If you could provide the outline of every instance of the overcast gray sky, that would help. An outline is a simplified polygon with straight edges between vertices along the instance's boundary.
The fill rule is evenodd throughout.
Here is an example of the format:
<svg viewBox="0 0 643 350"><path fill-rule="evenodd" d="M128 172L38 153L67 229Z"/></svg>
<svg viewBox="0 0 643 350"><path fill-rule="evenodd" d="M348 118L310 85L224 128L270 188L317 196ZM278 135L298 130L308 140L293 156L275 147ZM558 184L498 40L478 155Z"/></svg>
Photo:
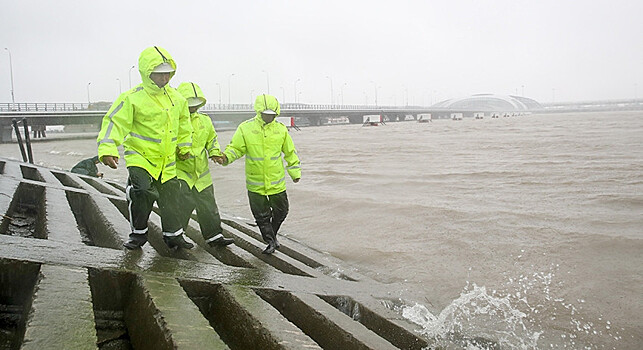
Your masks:
<svg viewBox="0 0 643 350"><path fill-rule="evenodd" d="M91 101L112 101L129 87L130 70L144 48L154 45L162 46L172 54L178 65L177 73L170 84L175 87L182 81L194 81L202 87L210 103L227 102L229 88L231 103L249 103L252 95L269 91L283 102L293 102L296 84L299 103L330 103L332 81L333 102L349 104L374 104L377 90L378 105L405 104L424 104L477 93L522 94L542 102L632 98L643 96L643 1L603 0L581 1L539 0L462 1L458 0L394 1L308 0L290 1L139 1L0 0L0 47L11 51L16 102L88 102L88 92ZM0 102L11 102L9 52L3 49L0 58ZM137 67L131 70L132 87L141 81Z"/></svg>

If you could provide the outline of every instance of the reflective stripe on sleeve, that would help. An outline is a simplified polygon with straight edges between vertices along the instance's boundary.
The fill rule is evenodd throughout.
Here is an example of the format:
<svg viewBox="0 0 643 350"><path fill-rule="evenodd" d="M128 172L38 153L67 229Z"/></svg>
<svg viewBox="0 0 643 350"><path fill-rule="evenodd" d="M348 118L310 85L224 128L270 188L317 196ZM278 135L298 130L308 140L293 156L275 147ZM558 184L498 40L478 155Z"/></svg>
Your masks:
<svg viewBox="0 0 643 350"><path fill-rule="evenodd" d="M112 120L113 116L121 109L125 101L121 101L119 105L110 113L108 117L110 121L109 123L104 137L99 144L107 142L110 136L114 124ZM112 139L112 143L114 142Z"/></svg>

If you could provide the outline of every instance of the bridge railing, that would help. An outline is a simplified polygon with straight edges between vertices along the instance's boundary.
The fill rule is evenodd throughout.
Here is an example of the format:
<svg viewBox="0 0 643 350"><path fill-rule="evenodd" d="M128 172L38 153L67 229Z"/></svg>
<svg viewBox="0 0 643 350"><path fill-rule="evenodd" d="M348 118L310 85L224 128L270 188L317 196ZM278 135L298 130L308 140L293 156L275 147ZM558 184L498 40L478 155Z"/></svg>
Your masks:
<svg viewBox="0 0 643 350"><path fill-rule="evenodd" d="M89 104L85 103L53 103L44 102L40 103L0 103L0 111L6 112L15 111L77 111L88 110ZM97 107L95 110L99 110Z"/></svg>
<svg viewBox="0 0 643 350"><path fill-rule="evenodd" d="M375 110L380 109L401 109L408 108L408 106L378 106L356 105L326 104L314 104L292 103L282 103L280 106L282 110L358 110L371 109ZM202 110L213 111L247 110L253 110L254 108L252 104L223 104L207 103Z"/></svg>
<svg viewBox="0 0 643 350"><path fill-rule="evenodd" d="M108 102L84 103L69 103L30 102L26 103L0 103L0 112L27 112L50 111L54 112L59 111L107 111L111 104ZM384 106L362 105L324 104L282 103L281 109L286 110L365 110L396 109L407 109L411 106ZM223 104L207 103L202 110L213 111L245 111L254 109L252 104Z"/></svg>

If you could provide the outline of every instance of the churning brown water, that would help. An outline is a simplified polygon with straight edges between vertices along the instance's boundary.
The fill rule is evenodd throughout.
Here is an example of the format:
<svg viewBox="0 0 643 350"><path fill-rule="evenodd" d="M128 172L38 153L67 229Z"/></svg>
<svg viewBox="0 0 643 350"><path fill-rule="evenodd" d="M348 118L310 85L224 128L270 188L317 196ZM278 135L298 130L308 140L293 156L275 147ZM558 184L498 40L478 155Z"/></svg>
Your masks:
<svg viewBox="0 0 643 350"><path fill-rule="evenodd" d="M418 331L435 339L448 338L452 332L498 340L503 348L640 349L643 344L643 112L607 112L599 113L555 114L464 121L438 120L429 123L403 122L374 127L355 125L304 128L291 132L302 161L303 175L300 184L287 183L292 210L280 233L346 261L345 269L355 269L382 282L399 285L399 302L390 305L418 326ZM224 213L251 220L244 184L243 160L226 167L211 164L219 208ZM95 140L62 140L34 143L34 158L38 164L67 170L80 160L96 154ZM117 172L100 165L107 178L125 182L127 174L123 162ZM17 144L2 144L2 156L20 159ZM231 139L232 130L218 133L222 147Z"/></svg>

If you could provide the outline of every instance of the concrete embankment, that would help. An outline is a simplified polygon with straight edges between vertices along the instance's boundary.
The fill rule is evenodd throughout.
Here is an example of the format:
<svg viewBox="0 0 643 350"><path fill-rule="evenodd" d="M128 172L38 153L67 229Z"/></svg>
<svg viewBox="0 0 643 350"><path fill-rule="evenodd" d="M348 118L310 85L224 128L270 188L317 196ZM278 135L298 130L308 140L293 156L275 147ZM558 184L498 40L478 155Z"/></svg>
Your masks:
<svg viewBox="0 0 643 350"><path fill-rule="evenodd" d="M196 245L191 251L169 251L161 239L160 217L154 211L150 218L149 243L140 251L126 251L121 247L130 230L123 184L116 183L0 158L0 281L0 349L349 349L422 349L432 344L418 336L412 325L386 305L395 287L378 283L359 274L342 268L342 262L285 237L281 240L282 248L271 256L261 254L264 244L256 228L249 224L224 216L224 235L235 239L236 244L225 248L210 248L204 242L196 222L191 219L186 238Z"/></svg>

